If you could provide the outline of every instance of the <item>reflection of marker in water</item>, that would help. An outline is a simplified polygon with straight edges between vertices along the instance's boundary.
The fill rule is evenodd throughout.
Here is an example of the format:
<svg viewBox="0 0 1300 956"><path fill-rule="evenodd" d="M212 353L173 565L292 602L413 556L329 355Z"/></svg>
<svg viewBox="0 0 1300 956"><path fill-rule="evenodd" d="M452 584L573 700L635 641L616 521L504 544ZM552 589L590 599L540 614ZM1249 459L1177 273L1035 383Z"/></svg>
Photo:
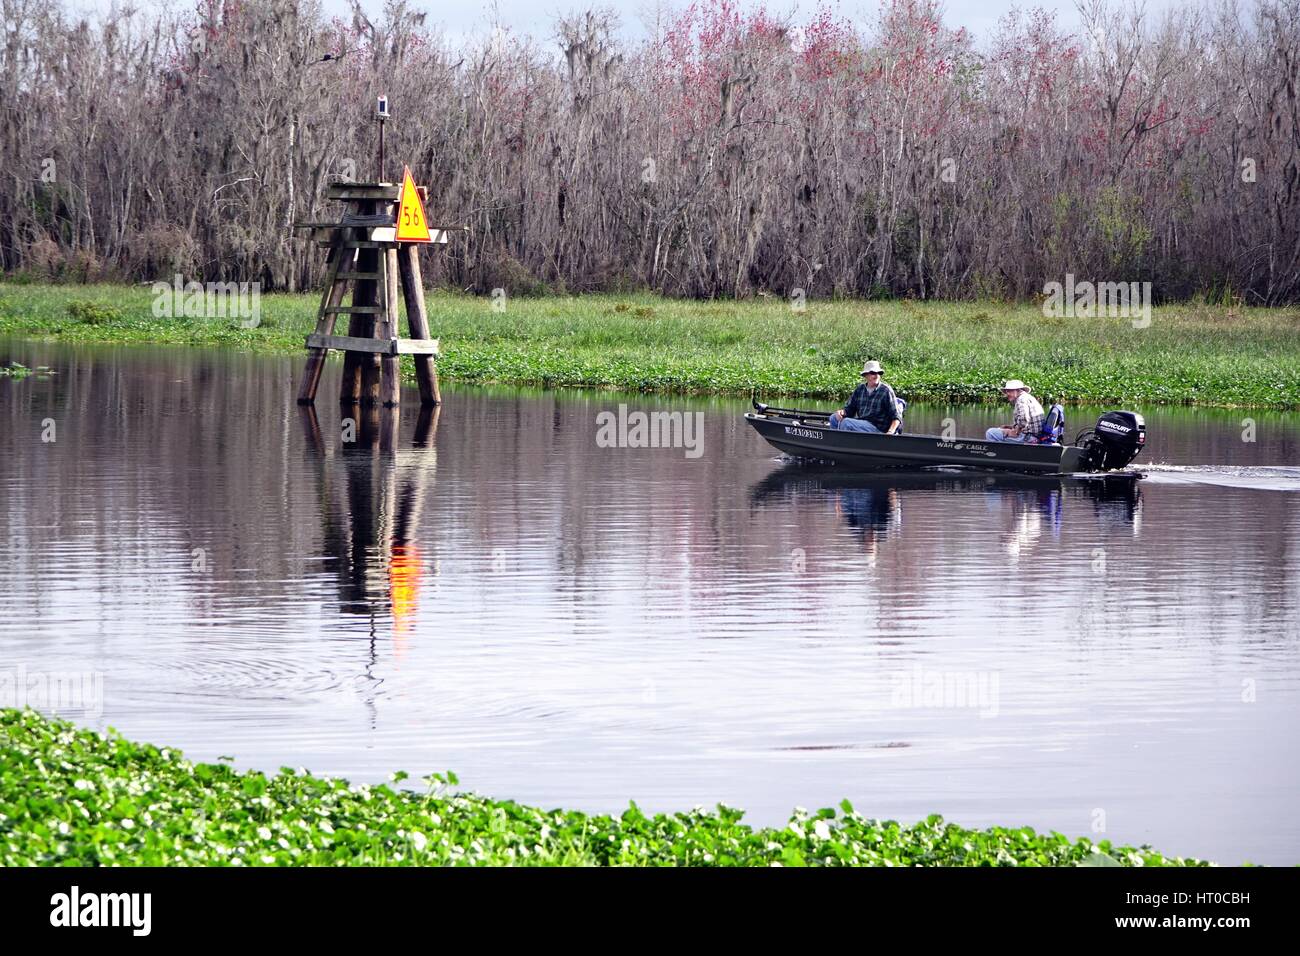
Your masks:
<svg viewBox="0 0 1300 956"><path fill-rule="evenodd" d="M418 550L414 545L393 545L388 571L390 597L394 626L394 652L397 657L403 656L405 649L405 637L414 621L418 607L418 587L423 563Z"/></svg>

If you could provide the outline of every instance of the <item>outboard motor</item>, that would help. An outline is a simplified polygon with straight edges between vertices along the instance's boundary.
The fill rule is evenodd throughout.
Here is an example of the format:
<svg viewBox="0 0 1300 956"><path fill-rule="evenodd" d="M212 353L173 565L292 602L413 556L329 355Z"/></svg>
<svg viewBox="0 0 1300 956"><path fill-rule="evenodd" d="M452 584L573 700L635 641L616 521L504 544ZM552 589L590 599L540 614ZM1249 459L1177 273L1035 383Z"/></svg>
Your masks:
<svg viewBox="0 0 1300 956"><path fill-rule="evenodd" d="M1125 467L1140 453L1145 444L1145 423L1142 415L1129 411L1110 411L1100 416L1093 430L1082 443L1087 450L1089 470L1111 470Z"/></svg>

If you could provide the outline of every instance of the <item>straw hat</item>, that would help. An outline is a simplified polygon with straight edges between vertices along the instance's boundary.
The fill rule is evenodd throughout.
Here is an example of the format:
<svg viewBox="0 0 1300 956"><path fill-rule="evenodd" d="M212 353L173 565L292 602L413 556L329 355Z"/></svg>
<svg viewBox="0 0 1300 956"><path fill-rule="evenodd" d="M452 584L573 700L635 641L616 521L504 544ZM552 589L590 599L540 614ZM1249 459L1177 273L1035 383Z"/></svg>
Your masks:
<svg viewBox="0 0 1300 956"><path fill-rule="evenodd" d="M861 375L865 375L870 372L873 372L883 374L883 369L878 361L873 360L865 363L861 373Z"/></svg>
<svg viewBox="0 0 1300 956"><path fill-rule="evenodd" d="M1002 391L1013 390L1021 390L1029 392L1030 388L1021 381L1017 379L1013 379L1005 381L1002 387Z"/></svg>

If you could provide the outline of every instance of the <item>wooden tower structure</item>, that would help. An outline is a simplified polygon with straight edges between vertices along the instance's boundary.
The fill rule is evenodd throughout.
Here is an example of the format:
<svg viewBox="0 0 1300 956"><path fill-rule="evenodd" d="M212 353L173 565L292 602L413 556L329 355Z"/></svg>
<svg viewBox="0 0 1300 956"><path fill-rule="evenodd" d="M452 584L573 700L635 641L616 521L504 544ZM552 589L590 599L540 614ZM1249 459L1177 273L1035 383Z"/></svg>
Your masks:
<svg viewBox="0 0 1300 956"><path fill-rule="evenodd" d="M327 248L328 270L314 332L306 337L308 356L297 399L299 404L313 405L329 349L344 351L344 366L339 398L342 404L397 406L400 401L400 355L413 355L422 407L441 404L435 361L438 354L438 340L431 338L418 256L419 244L448 242L448 227L430 227L424 214L425 190L414 185L409 169L405 169L402 183L331 182L325 198L344 203L344 210L338 222L298 223L297 228L310 230L310 239ZM399 337L399 286L410 337ZM347 335L335 335L335 326L340 315L348 316Z"/></svg>

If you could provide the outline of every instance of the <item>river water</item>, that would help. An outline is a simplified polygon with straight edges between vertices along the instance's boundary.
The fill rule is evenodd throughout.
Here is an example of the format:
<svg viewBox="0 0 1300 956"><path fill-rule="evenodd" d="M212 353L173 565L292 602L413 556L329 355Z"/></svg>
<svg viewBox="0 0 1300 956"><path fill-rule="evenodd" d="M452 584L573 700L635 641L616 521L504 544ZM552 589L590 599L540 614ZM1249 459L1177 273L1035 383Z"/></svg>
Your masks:
<svg viewBox="0 0 1300 956"><path fill-rule="evenodd" d="M367 781L453 768L467 790L542 805L617 812L631 800L654 812L727 802L761 825L848 797L862 814L911 822L935 811L966 825L1028 825L1232 862L1300 864L1300 466L1300 419L1277 412L1147 410L1146 480L1109 482L930 473L868 476L788 466L740 420L744 401L449 387L437 416L420 416L414 391L399 416L362 413L349 442L332 401L304 413L292 401L301 359L176 350L80 348L0 342L0 361L52 367L54 375L1 380L0 663L32 703L92 726L269 771L285 765ZM700 413L692 448L601 447L599 415L623 410ZM936 433L946 417L972 436L1007 416L999 408L916 406L908 411L909 430ZM1091 422L1097 409L1071 409L1071 431ZM339 366L330 366L320 394L334 395Z"/></svg>

